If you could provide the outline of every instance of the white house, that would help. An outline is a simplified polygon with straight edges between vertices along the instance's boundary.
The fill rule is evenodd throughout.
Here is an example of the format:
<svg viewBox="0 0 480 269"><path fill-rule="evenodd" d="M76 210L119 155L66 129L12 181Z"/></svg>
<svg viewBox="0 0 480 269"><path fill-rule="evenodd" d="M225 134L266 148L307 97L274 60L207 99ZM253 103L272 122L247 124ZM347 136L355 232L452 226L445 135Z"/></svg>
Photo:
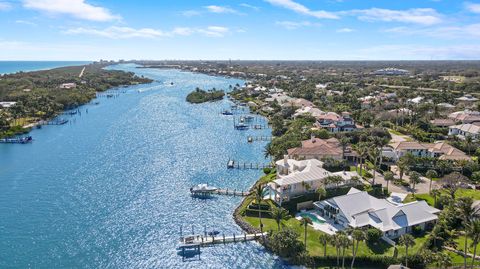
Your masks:
<svg viewBox="0 0 480 269"><path fill-rule="evenodd" d="M316 108L309 106L304 106L306 107L302 107L296 110L294 115L292 116L295 118L299 116L309 115L315 117L315 118L321 116L325 114L325 112L317 108Z"/></svg>
<svg viewBox="0 0 480 269"><path fill-rule="evenodd" d="M410 154L416 157L428 157L437 158L441 160L471 160L471 158L462 151L444 142L440 141L433 143L421 143L414 141L404 141L390 144L393 150L393 159L397 160L403 156ZM387 152L384 150L385 154Z"/></svg>
<svg viewBox="0 0 480 269"><path fill-rule="evenodd" d="M366 192L351 188L348 194L321 201L315 202L314 206L319 210L321 215L328 220L331 220L345 227L374 227L382 231L385 237L392 239L407 233L411 232L413 227L417 226L424 230L427 225L433 224L438 218L437 213L441 211L430 206L424 201L417 201L405 204L393 204L385 199L379 199L372 196Z"/></svg>
<svg viewBox="0 0 480 269"><path fill-rule="evenodd" d="M15 105L17 102L9 102L4 101L0 102L0 107L5 108L9 108Z"/></svg>
<svg viewBox="0 0 480 269"><path fill-rule="evenodd" d="M480 126L475 124L462 124L458 125L454 125L449 127L449 131L448 135L453 135L463 139L468 136L472 138L474 140L478 140L480 137Z"/></svg>
<svg viewBox="0 0 480 269"><path fill-rule="evenodd" d="M277 174L277 179L267 185L267 190L270 194L271 199L280 205L285 201L288 201L292 198L316 191L320 187L330 188L335 186L346 185L355 185L359 183L355 178L361 179L356 172L337 172L333 173L328 171L323 168L323 162L316 159L311 159L298 161L293 159L289 159L287 154L284 159L276 162ZM331 176L338 176L342 178L342 182L335 184L331 183L326 185L324 179Z"/></svg>

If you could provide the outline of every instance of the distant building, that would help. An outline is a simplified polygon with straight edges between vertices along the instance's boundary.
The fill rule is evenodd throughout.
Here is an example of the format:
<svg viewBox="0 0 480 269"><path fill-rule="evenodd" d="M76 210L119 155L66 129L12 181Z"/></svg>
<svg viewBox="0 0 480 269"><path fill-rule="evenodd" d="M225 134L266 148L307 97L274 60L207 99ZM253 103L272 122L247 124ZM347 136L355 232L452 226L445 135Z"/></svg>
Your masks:
<svg viewBox="0 0 480 269"><path fill-rule="evenodd" d="M358 128L348 112L344 112L340 115L334 112L328 112L318 117L317 116L317 120L315 124L316 127L326 129L329 131L334 133L339 132L348 131L352 131Z"/></svg>
<svg viewBox="0 0 480 269"><path fill-rule="evenodd" d="M457 98L456 99L457 102L466 106L470 106L472 105L479 100L478 98L471 96L473 95L467 94L461 97Z"/></svg>
<svg viewBox="0 0 480 269"><path fill-rule="evenodd" d="M414 104L419 104L423 101L424 97L419 96L411 99L409 99L407 101L407 103Z"/></svg>
<svg viewBox="0 0 480 269"><path fill-rule="evenodd" d="M294 116L294 118L301 116L305 116L309 115L314 117L316 118L324 114L325 114L325 112L317 108L306 106L307 107L303 107L296 110L293 116Z"/></svg>
<svg viewBox="0 0 480 269"><path fill-rule="evenodd" d="M464 123L469 123L480 122L480 112L476 111L464 110L465 111L460 111L454 112L448 115L448 119L449 118L456 122L460 122L466 124Z"/></svg>
<svg viewBox="0 0 480 269"><path fill-rule="evenodd" d="M383 68L385 69L380 69L373 72L374 75L380 75L395 76L408 75L411 73L407 70L394 68Z"/></svg>
<svg viewBox="0 0 480 269"><path fill-rule="evenodd" d="M342 160L343 149L338 139L334 138L324 139L317 138L313 135L310 139L302 141L302 145L299 147L288 149L288 154L289 158L297 160L308 159L314 159L321 160L325 158L331 158L337 160ZM356 154L349 146L346 146L345 151L345 159L351 159L355 158Z"/></svg>
<svg viewBox="0 0 480 269"><path fill-rule="evenodd" d="M451 119L435 119L430 121L431 124L437 127L447 127L451 126L455 124L455 121Z"/></svg>
<svg viewBox="0 0 480 269"><path fill-rule="evenodd" d="M410 154L416 157L428 157L437 158L440 160L471 160L471 158L462 151L444 142L426 143L421 143L414 141L404 141L391 144L393 151L393 159L396 160L400 159L403 156Z"/></svg>
<svg viewBox="0 0 480 269"><path fill-rule="evenodd" d="M77 84L76 86L76 83L64 83L60 85L59 88L62 89L71 89L76 88Z"/></svg>
<svg viewBox="0 0 480 269"><path fill-rule="evenodd" d="M3 108L9 108L15 105L17 102L13 102L5 101L4 102L0 102L0 106Z"/></svg>
<svg viewBox="0 0 480 269"><path fill-rule="evenodd" d="M470 137L474 140L476 140L480 139L480 125L467 123L469 124L463 124L451 126L449 127L449 131L448 135L451 135L456 136L461 139L465 139L466 136Z"/></svg>

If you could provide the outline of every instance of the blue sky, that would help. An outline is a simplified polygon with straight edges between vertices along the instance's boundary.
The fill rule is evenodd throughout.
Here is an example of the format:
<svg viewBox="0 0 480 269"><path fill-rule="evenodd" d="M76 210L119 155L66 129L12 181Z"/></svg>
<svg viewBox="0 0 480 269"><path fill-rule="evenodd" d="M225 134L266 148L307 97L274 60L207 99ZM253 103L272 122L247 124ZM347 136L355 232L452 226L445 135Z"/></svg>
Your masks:
<svg viewBox="0 0 480 269"><path fill-rule="evenodd" d="M480 59L480 1L444 0L244 0L235 1L138 0L0 0L0 60L86 60L109 59L198 59L323 60L406 60Z"/></svg>

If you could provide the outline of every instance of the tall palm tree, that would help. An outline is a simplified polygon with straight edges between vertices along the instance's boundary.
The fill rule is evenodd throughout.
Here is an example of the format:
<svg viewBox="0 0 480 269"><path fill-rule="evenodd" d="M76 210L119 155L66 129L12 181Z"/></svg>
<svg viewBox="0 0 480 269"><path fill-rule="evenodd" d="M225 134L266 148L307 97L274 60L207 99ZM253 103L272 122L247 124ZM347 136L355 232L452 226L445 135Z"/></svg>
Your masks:
<svg viewBox="0 0 480 269"><path fill-rule="evenodd" d="M465 135L464 145L469 155L471 155L471 147L473 142L473 138L469 135L467 135L466 137Z"/></svg>
<svg viewBox="0 0 480 269"><path fill-rule="evenodd" d="M387 188L387 194L388 192L389 186L389 182L393 180L394 180L394 176L392 172L388 171L384 173L384 179L387 183L386 190Z"/></svg>
<svg viewBox="0 0 480 269"><path fill-rule="evenodd" d="M258 207L259 218L260 226L261 233L263 234L263 227L261 211L261 204L265 195L265 192L263 184L259 184L254 188L255 201Z"/></svg>
<svg viewBox="0 0 480 269"><path fill-rule="evenodd" d="M329 234L325 233L321 233L319 237L320 244L323 245L324 249L324 257L326 256L327 252L327 246L331 240L331 236Z"/></svg>
<svg viewBox="0 0 480 269"><path fill-rule="evenodd" d="M410 178L410 183L412 187L412 195L415 196L415 188L416 184L420 182L420 174L418 172L414 171L412 171L409 176Z"/></svg>
<svg viewBox="0 0 480 269"><path fill-rule="evenodd" d="M307 249L307 230L308 224L312 224L312 222L310 218L302 217L302 219L300 221L300 225L303 225L304 227L304 241L305 249Z"/></svg>
<svg viewBox="0 0 480 269"><path fill-rule="evenodd" d="M458 214L462 221L462 224L465 230L464 247L464 269L468 268L467 267L468 240L468 234L466 231L470 230L470 225L472 220L475 216L477 214L477 210L472 206L473 202L472 198L468 197L462 197L457 199L456 207Z"/></svg>
<svg viewBox="0 0 480 269"><path fill-rule="evenodd" d="M316 192L318 195L318 199L319 201L324 199L326 196L326 190L323 188L321 187L317 189Z"/></svg>
<svg viewBox="0 0 480 269"><path fill-rule="evenodd" d="M429 188L429 192L430 194L432 192L431 187L432 189L432 184L433 178L439 177L438 176L438 175L436 171L432 169L426 172L426 176L430 181Z"/></svg>
<svg viewBox="0 0 480 269"><path fill-rule="evenodd" d="M433 189L432 191L431 189L431 193L434 199L434 207L438 206L437 205L437 197L439 196L440 192L441 191L437 189Z"/></svg>
<svg viewBox="0 0 480 269"><path fill-rule="evenodd" d="M273 219L276 221L278 230L280 230L280 226L282 222L282 221L287 219L289 215L288 216L288 211L281 207L273 207L270 213Z"/></svg>
<svg viewBox="0 0 480 269"><path fill-rule="evenodd" d="M397 163L397 166L399 170L400 177L400 181L404 180L403 179L403 176L408 169L409 168L409 164L407 159L402 157L402 158L399 159Z"/></svg>
<svg viewBox="0 0 480 269"><path fill-rule="evenodd" d="M339 232L333 235L331 240L330 243L334 246L336 250L337 266L338 268L340 265L340 255L341 241L340 236L341 232Z"/></svg>
<svg viewBox="0 0 480 269"><path fill-rule="evenodd" d="M369 155L370 157L373 161L373 181L372 183L374 186L375 182L376 172L377 168L378 160L382 152L380 151L382 150L377 147L374 147L369 150Z"/></svg>
<svg viewBox="0 0 480 269"><path fill-rule="evenodd" d="M363 170L363 164L364 160L368 153L368 147L364 144L366 143L359 143L356 148L357 153L360 158L360 176L364 175L363 174L362 172Z"/></svg>
<svg viewBox="0 0 480 269"><path fill-rule="evenodd" d="M470 237L473 242L472 241L473 248L474 246L473 256L471 264L471 268L473 269L474 267L474 262L476 257L477 247L477 246L480 241L480 221L479 219L475 219L470 223L469 228L467 231L467 233Z"/></svg>
<svg viewBox="0 0 480 269"><path fill-rule="evenodd" d="M405 234L401 236L399 240L399 245L405 246L405 266L408 267L408 248L415 245L415 241L412 235L408 234Z"/></svg>
<svg viewBox="0 0 480 269"><path fill-rule="evenodd" d="M340 234L339 239L340 246L342 249L342 268L345 268L345 254L346 248L348 248L349 247L351 243L350 240L346 234Z"/></svg>
<svg viewBox="0 0 480 269"><path fill-rule="evenodd" d="M366 235L364 231L362 229L356 228L355 228L352 233L353 242L357 242L355 246L353 246L354 243L352 244L352 248L354 247L353 258L352 257L351 268L353 269L354 264L355 260L358 250L359 244L360 242L365 240L366 239Z"/></svg>
<svg viewBox="0 0 480 269"><path fill-rule="evenodd" d="M435 264L440 268L447 268L451 266L452 264L452 260L450 256L446 253L442 252L437 252L435 255Z"/></svg>
<svg viewBox="0 0 480 269"><path fill-rule="evenodd" d="M345 158L345 152L346 148L350 142L350 138L345 136L343 136L339 141L342 148L342 160L346 159Z"/></svg>

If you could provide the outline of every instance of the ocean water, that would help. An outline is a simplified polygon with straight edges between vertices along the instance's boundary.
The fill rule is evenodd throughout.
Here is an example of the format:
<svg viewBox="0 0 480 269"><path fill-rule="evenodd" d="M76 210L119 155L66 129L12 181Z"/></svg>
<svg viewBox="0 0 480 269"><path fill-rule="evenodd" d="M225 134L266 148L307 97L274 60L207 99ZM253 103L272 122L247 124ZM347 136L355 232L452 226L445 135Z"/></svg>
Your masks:
<svg viewBox="0 0 480 269"><path fill-rule="evenodd" d="M91 63L87 61L0 61L0 74L15 73L21 71L27 72L25 71L33 71L49 69L60 67L68 66L81 65Z"/></svg>
<svg viewBox="0 0 480 269"><path fill-rule="evenodd" d="M173 70L139 69L132 65L118 65L110 68L132 71L156 80L151 84L118 89L116 98L99 97L93 102L80 108L81 114L69 117L70 123L60 126L47 126L31 131L34 142L27 145L0 145L0 268L281 268L286 266L256 242L241 243L202 248L200 256L182 257L176 248L181 228L185 234L215 229L228 235L241 233L241 229L233 222L232 213L241 200L237 197L220 196L205 200L195 199L189 195L189 188L195 184L204 183L224 188L247 190L262 173L256 170L227 170L226 165L229 158L253 162L266 162L263 156L264 142L247 143L247 135L269 135L270 130L237 131L233 129L232 116L222 116L219 112L231 104L227 101L192 105L185 101L186 95L196 87L224 89L243 81Z"/></svg>

